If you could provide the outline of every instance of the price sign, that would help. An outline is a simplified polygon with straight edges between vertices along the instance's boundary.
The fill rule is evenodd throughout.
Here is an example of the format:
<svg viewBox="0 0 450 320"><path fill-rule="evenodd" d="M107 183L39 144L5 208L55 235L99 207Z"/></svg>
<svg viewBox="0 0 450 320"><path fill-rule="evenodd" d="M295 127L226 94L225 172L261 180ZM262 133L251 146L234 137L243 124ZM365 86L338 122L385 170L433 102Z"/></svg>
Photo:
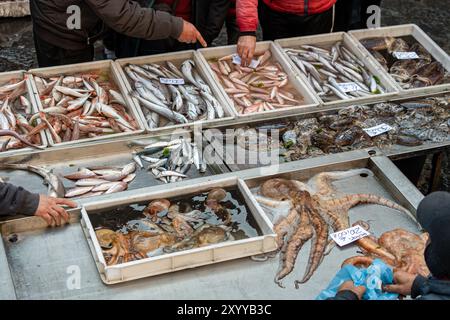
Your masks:
<svg viewBox="0 0 450 320"><path fill-rule="evenodd" d="M416 52L393 52L392 55L397 59L402 60L415 59L419 59L419 57Z"/></svg>
<svg viewBox="0 0 450 320"><path fill-rule="evenodd" d="M333 233L330 235L333 240L341 247L349 244L367 236L371 234L370 233L359 225L356 225L356 226L340 231Z"/></svg>
<svg viewBox="0 0 450 320"><path fill-rule="evenodd" d="M361 89L357 83L353 82L347 82L343 83L338 83L338 85L342 91L346 93L349 92L354 92L360 90L362 90Z"/></svg>
<svg viewBox="0 0 450 320"><path fill-rule="evenodd" d="M235 54L234 53L232 62L237 65L241 65L242 61L241 62L241 57L237 54ZM259 63L260 62L256 60L252 60L249 66L250 68L255 69L258 67Z"/></svg>
<svg viewBox="0 0 450 320"><path fill-rule="evenodd" d="M160 82L161 84L174 85L184 85L185 83L184 79L168 78L160 78Z"/></svg>
<svg viewBox="0 0 450 320"><path fill-rule="evenodd" d="M387 124L384 123L379 125L369 128L363 130L371 137L374 137L382 134L389 131L393 130L393 128Z"/></svg>

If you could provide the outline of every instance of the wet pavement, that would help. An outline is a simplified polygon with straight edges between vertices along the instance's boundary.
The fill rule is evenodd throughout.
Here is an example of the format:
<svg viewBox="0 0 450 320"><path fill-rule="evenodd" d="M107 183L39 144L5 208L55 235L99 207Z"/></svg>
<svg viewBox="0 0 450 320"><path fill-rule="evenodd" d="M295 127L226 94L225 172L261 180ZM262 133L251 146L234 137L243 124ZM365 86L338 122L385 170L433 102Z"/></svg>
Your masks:
<svg viewBox="0 0 450 320"><path fill-rule="evenodd" d="M415 23L420 27L448 53L450 52L450 26L447 21L450 21L450 10L448 10L449 0L382 0L382 26ZM18 70L22 69L25 70L37 67L32 35L31 18L7 19L0 18L0 72ZM441 182L440 189L450 191L450 151L446 155L442 165L443 172ZM423 172L420 187L421 191L425 192L427 187L426 182L430 173L430 160L428 160ZM215 43L219 45L226 45L226 32L222 33Z"/></svg>

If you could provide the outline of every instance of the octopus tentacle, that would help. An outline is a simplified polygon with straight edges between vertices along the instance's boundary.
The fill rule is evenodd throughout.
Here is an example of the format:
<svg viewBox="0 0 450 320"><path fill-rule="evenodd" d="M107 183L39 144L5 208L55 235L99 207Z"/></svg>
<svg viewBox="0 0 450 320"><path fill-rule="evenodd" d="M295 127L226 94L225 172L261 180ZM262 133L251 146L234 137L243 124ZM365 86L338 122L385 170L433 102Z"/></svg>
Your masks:
<svg viewBox="0 0 450 320"><path fill-rule="evenodd" d="M283 246L285 237L288 235L289 231L294 230L298 224L300 219L298 218L300 218L299 214L295 208L290 210L290 212L287 217L282 219L277 223L274 226L274 232L277 234L276 241L278 249L279 251Z"/></svg>
<svg viewBox="0 0 450 320"><path fill-rule="evenodd" d="M275 281L280 287L284 288L281 281L282 279L292 272L299 252L305 243L312 238L313 234L313 230L309 219L308 213L304 211L300 213L300 222L298 227L296 231L293 235L290 241L282 252L281 262L280 264L281 268L275 277Z"/></svg>
<svg viewBox="0 0 450 320"><path fill-rule="evenodd" d="M304 276L302 280L296 280L295 283L296 288L298 289L300 284L307 282L311 277L322 261L324 252L327 245L329 232L328 231L328 226L319 213L315 208L317 206L310 206L307 211L314 229L313 241L307 268Z"/></svg>

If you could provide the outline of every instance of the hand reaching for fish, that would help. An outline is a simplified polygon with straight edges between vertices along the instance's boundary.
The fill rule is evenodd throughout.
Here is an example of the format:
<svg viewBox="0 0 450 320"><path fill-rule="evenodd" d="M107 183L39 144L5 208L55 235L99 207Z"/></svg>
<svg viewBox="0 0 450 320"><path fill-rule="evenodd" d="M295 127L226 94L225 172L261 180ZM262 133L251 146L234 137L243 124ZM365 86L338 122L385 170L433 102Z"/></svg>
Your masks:
<svg viewBox="0 0 450 320"><path fill-rule="evenodd" d="M249 66L252 60L255 53L256 43L256 36L250 35L248 36L243 36L239 37L237 47L237 52L241 58L243 68Z"/></svg>
<svg viewBox="0 0 450 320"><path fill-rule="evenodd" d="M183 30L180 36L179 35L178 41L186 43L196 43L198 40L203 47L207 47L207 44L200 33L193 24L190 23L184 20L183 21Z"/></svg>
<svg viewBox="0 0 450 320"><path fill-rule="evenodd" d="M67 206L71 208L75 208L78 206L75 202L65 199L49 197L45 195L40 195L39 204L37 209L34 215L40 217L45 220L48 225L52 227L59 226L69 223L69 215L65 209L61 206Z"/></svg>

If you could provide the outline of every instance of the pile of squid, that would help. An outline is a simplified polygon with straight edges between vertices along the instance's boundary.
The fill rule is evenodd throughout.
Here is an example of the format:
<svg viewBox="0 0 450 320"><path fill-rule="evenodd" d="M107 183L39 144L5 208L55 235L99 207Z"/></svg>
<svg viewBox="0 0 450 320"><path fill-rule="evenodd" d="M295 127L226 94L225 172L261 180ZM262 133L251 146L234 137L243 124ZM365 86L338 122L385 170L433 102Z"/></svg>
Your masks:
<svg viewBox="0 0 450 320"><path fill-rule="evenodd" d="M371 38L360 40L363 45L382 66L396 81L403 89L408 89L431 86L450 82L449 74L440 62L436 61L433 57L420 43L416 42L410 45L408 42L401 38L387 37L383 38ZM402 52L414 53L419 57L414 59L397 59L396 54Z"/></svg>
<svg viewBox="0 0 450 320"><path fill-rule="evenodd" d="M306 271L303 277L295 280L296 288L310 279L322 262L325 256L329 254L335 245L334 241L329 237L331 231L336 232L344 230L350 227L349 210L359 205L373 204L393 209L406 215L416 222L411 213L406 209L394 202L373 194L339 194L332 184L333 181L361 175L373 177L373 172L367 169L356 169L348 171L323 172L314 176L306 183L300 181L276 178L268 180L262 183L256 193L255 197L268 214L272 216L278 249L274 254L252 257L256 260L266 260L280 252L280 267L275 277L275 282L283 288L282 280L294 270L297 257L301 249L308 241L312 241L310 253ZM381 256L385 254L384 250L371 238L366 237L355 242L358 246L368 252Z"/></svg>
<svg viewBox="0 0 450 320"><path fill-rule="evenodd" d="M329 50L320 47L308 45L303 45L298 48L288 48L284 49L286 53L304 76L309 83L311 88L325 101L346 100L359 97L364 97L387 92L375 75L373 75L364 62L359 59L347 48L341 42L337 42ZM357 85L357 90L346 90L340 83L351 83Z"/></svg>
<svg viewBox="0 0 450 320"><path fill-rule="evenodd" d="M42 142L40 132L45 129L45 125L33 123L31 120L33 114L32 105L27 96L26 80L21 80L15 79L4 84L0 84L0 152L15 149L20 149L26 147L30 147L38 149L42 149Z"/></svg>
<svg viewBox="0 0 450 320"><path fill-rule="evenodd" d="M232 217L229 210L224 204L228 193L223 189L217 188L211 190L206 194L204 203L193 208L190 203L180 201L171 203L168 199L160 199L154 200L146 206L143 212L145 218L138 220L132 220L116 231L101 227L96 230L96 235L103 252L107 265L114 265L174 252L207 246L213 244L235 240L231 234L232 228Z"/></svg>
<svg viewBox="0 0 450 320"><path fill-rule="evenodd" d="M112 85L103 77L96 73L54 77L46 79L35 75L34 78L43 109L33 116L31 120L40 119L46 124L47 129L55 144L118 133L138 131L138 124L130 113L123 96L113 89Z"/></svg>
<svg viewBox="0 0 450 320"><path fill-rule="evenodd" d="M131 64L125 67L125 72L131 82L134 89L132 96L137 99L150 129L154 129L177 124L184 124L200 120L211 120L225 118L225 113L224 108L214 96L212 90L200 74L198 68L193 60L187 60L182 63L180 70L176 65L169 61L166 62L167 67L156 64L135 65ZM179 84L169 84L171 80L180 81Z"/></svg>
<svg viewBox="0 0 450 320"><path fill-rule="evenodd" d="M255 68L242 66L233 62L234 55L229 55L221 58L216 61L209 61L209 65L215 73L217 79L222 85L225 91L233 102L235 108L239 114L248 114L298 106L303 104L303 98L297 93L294 94L292 88L289 88L289 81L288 76L283 70L280 64L271 62L271 53L268 49L265 53L256 57L257 65Z"/></svg>
<svg viewBox="0 0 450 320"><path fill-rule="evenodd" d="M134 180L136 176L135 172L137 168L136 164L134 162L128 164L123 167L104 166L85 168L81 168L76 172L63 177L74 182L75 187L66 191L65 196L66 198L83 197L90 197L121 192L127 189L129 184Z"/></svg>

